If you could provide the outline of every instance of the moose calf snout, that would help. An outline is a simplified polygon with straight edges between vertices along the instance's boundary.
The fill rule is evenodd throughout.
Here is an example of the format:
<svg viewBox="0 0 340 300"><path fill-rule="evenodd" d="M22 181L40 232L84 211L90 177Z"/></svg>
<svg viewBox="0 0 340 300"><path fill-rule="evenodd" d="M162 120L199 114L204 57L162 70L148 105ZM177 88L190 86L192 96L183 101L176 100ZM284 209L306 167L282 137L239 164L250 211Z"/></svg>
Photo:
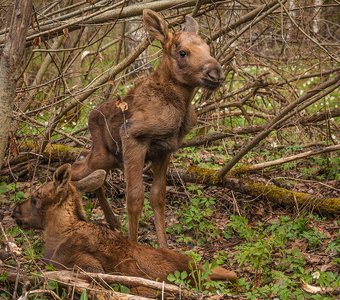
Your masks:
<svg viewBox="0 0 340 300"><path fill-rule="evenodd" d="M218 62L214 60L206 65L203 70L204 79L205 83L204 86L207 88L211 89L215 89L222 83L224 78L221 66Z"/></svg>
<svg viewBox="0 0 340 300"><path fill-rule="evenodd" d="M215 81L220 81L221 79L221 74L220 69L216 68L214 69L209 69L205 71L205 76L207 76L210 80Z"/></svg>

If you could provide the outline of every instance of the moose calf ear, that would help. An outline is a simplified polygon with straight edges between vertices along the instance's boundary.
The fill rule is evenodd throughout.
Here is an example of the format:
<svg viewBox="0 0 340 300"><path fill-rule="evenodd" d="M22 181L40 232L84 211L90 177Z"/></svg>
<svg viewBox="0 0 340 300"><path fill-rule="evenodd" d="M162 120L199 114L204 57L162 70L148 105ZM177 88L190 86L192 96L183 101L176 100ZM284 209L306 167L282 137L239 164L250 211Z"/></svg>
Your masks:
<svg viewBox="0 0 340 300"><path fill-rule="evenodd" d="M96 190L102 186L105 180L106 176L106 171L101 169L100 169L93 172L81 180L72 182L80 192L92 192Z"/></svg>
<svg viewBox="0 0 340 300"><path fill-rule="evenodd" d="M170 34L167 23L164 20L159 14L149 9L144 9L143 11L143 15L144 25L151 38L158 40L164 45L170 38Z"/></svg>
<svg viewBox="0 0 340 300"><path fill-rule="evenodd" d="M184 30L183 31L196 33L197 35L199 27L199 26L196 20L192 17L188 15L185 18Z"/></svg>
<svg viewBox="0 0 340 300"><path fill-rule="evenodd" d="M69 164L65 164L61 166L55 171L55 172L53 176L53 182L56 189L56 194L63 194L68 192L68 183L70 182L71 178L71 165Z"/></svg>

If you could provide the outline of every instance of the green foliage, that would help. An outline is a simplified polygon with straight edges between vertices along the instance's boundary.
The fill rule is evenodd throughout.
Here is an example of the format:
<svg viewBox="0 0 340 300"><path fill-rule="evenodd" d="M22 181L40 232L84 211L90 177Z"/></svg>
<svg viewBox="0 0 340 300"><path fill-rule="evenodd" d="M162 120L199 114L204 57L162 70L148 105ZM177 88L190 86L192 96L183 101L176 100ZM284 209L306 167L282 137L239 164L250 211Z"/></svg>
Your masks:
<svg viewBox="0 0 340 300"><path fill-rule="evenodd" d="M189 286L189 282L190 282L188 279L188 275L186 271L183 271L181 272L177 270L173 273L169 274L167 278L169 281L170 282L180 286Z"/></svg>
<svg viewBox="0 0 340 300"><path fill-rule="evenodd" d="M121 284L115 283L110 285L114 291L124 293L130 293L130 289L126 286L125 286Z"/></svg>
<svg viewBox="0 0 340 300"><path fill-rule="evenodd" d="M307 243L307 249L314 250L325 242L326 236L313 227L313 218L306 216L301 216L293 220L287 216L283 216L271 224L267 225L260 223L250 227L248 220L243 217L237 216L230 216L230 222L226 227L227 237L231 235L231 230L245 241L234 248L237 250L234 256L235 261L242 267L255 274L255 285L250 284L245 278L240 278L237 282L237 286L244 292L247 299L266 299L270 298L287 299L312 299L312 297L303 293L299 287L302 280L310 282L313 280L313 276L305 269L306 265L306 261L299 248L293 246L293 243ZM331 286L340 281L339 276L331 272L320 272L320 276L314 283L323 286ZM334 249L335 246L334 242L329 245L329 249Z"/></svg>
<svg viewBox="0 0 340 300"><path fill-rule="evenodd" d="M175 163L182 166L187 163L196 165L203 168L214 169L218 169L228 160L228 156L224 154L226 152L222 146L211 146L208 148L201 148L203 149L192 147L188 147L179 150L176 154L176 159ZM198 135L199 136L200 134L194 131L192 131L189 137L193 138Z"/></svg>
<svg viewBox="0 0 340 300"><path fill-rule="evenodd" d="M0 182L0 195L3 194L8 193L9 195L9 199L14 202L19 202L25 200L28 196L26 193L20 190L18 185L17 182L15 182L8 184L5 182Z"/></svg>
<svg viewBox="0 0 340 300"><path fill-rule="evenodd" d="M4 272L0 273L0 282L4 282L7 281L8 275L8 273L7 272Z"/></svg>
<svg viewBox="0 0 340 300"><path fill-rule="evenodd" d="M228 238L232 236L233 235L233 231L237 233L240 237L240 238L245 239L248 241L252 240L253 232L252 230L248 224L248 220L245 218L241 216L235 215L231 215L230 218L230 222L226 227L225 231L224 236Z"/></svg>
<svg viewBox="0 0 340 300"><path fill-rule="evenodd" d="M191 261L189 265L189 274L185 271L180 272L178 270L173 273L169 274L167 278L170 282L177 285L186 287L202 293L207 293L208 289L211 293L218 294L225 294L229 291L228 287L228 283L219 281L213 281L209 280L209 276L212 274L212 270L218 266L220 261L216 260L210 263L209 262L201 263L202 259L200 255L192 251L187 253L191 257Z"/></svg>
<svg viewBox="0 0 340 300"><path fill-rule="evenodd" d="M215 199L207 197L202 197L203 193L201 189L194 185L188 186L188 191L192 192L195 196L190 201L183 203L181 208L178 212L178 216L179 222L167 228L168 232L177 236L177 241L187 243L195 240L198 244L202 244L217 237L218 231L211 217L214 211Z"/></svg>
<svg viewBox="0 0 340 300"><path fill-rule="evenodd" d="M59 287L59 285L57 281L52 280L48 280L46 287L46 289L50 290L55 291L58 293Z"/></svg>
<svg viewBox="0 0 340 300"><path fill-rule="evenodd" d="M80 296L80 300L88 300L88 297L86 289L83 289L83 290Z"/></svg>
<svg viewBox="0 0 340 300"><path fill-rule="evenodd" d="M150 219L153 215L153 211L150 203L148 199L145 198L144 201L142 214L140 220L140 224L145 224L150 221Z"/></svg>
<svg viewBox="0 0 340 300"><path fill-rule="evenodd" d="M54 265L47 264L46 266L45 264L45 270L48 271L53 271L57 270L56 267L52 266Z"/></svg>

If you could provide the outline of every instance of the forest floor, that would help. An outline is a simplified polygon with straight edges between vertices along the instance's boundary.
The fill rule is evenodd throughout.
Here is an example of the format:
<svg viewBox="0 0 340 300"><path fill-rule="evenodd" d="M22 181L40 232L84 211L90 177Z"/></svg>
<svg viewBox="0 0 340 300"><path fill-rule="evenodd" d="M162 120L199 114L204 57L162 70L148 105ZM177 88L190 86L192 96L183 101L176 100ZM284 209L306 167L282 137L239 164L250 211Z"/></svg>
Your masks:
<svg viewBox="0 0 340 300"><path fill-rule="evenodd" d="M214 266L221 265L237 272L239 278L236 283L207 283L197 284L196 290L201 291L206 284L216 295L214 299L228 299L232 297L238 299L336 299L335 295L328 294L314 295L304 292L301 287L304 282L316 286L338 290L340 279L339 275L340 225L339 219L335 216L296 207L279 206L259 198L255 199L223 188L181 183L174 179L169 179L167 186L167 228L170 247L185 252L208 269L199 275L198 281L203 280L209 271L207 262ZM10 185L2 184L0 192L1 201L0 216L2 234L0 250L0 299L12 299L15 291L19 296L23 291L22 285L14 282L18 268L22 274L31 274L44 270L51 270L52 266L42 263L43 247L41 232L32 230L21 230L10 217L15 202L25 199L31 183L25 182ZM293 189L327 197L338 197L340 188L340 182L336 180L315 181L311 180L295 181ZM114 175L110 183L113 188L106 190L116 213L120 215L125 227L126 221L123 181L121 175ZM156 246L156 239L152 212L149 202L145 201L143 213L140 224L140 243ZM82 295L71 295L55 282L37 281L36 287L31 285L23 288L34 289L45 289L57 292L62 299L87 299ZM85 209L90 219L95 222L103 222L103 215L93 195L84 196ZM183 285L187 284L185 276L179 273L169 276L170 281ZM146 189L146 200L149 196L150 178L145 175ZM29 299L51 299L50 295L44 296L40 294ZM113 285L115 289L124 292L129 288L119 285ZM294 175L286 172L287 179Z"/></svg>

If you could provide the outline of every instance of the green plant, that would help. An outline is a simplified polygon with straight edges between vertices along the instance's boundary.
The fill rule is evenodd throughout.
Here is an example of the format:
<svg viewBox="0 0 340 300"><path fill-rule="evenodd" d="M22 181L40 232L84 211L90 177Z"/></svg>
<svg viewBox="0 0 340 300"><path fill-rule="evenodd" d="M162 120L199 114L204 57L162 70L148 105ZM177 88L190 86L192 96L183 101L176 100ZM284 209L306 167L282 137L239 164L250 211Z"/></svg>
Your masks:
<svg viewBox="0 0 340 300"><path fill-rule="evenodd" d="M266 299L270 298L287 299L314 299L313 296L307 295L299 288L301 280L323 286L334 286L339 280L339 275L332 272L323 272L318 279L314 281L311 275L306 268L306 259L299 249L292 245L301 243L306 245L308 249L314 250L325 242L326 236L321 232L314 228L314 223L321 220L313 216L305 215L293 219L287 216L282 216L268 224L258 223L251 226L246 218L238 216L231 216L229 225L227 223L225 236L229 237L236 234L245 241L234 247L237 251L232 258L239 264L256 275L252 286L246 279L240 277L235 286L240 288L248 299ZM325 248L335 252L337 245L334 241Z"/></svg>
<svg viewBox="0 0 340 300"><path fill-rule="evenodd" d="M177 270L175 272L168 275L167 279L171 282L177 285L182 286L188 287L190 282L188 279L188 275L186 271L183 271L181 272Z"/></svg>
<svg viewBox="0 0 340 300"><path fill-rule="evenodd" d="M178 236L178 242L190 242L194 239L197 243L201 244L218 236L218 231L213 221L212 214L213 216L213 208L215 204L215 199L208 197L202 197L203 193L201 189L194 185L188 186L188 190L195 195L190 201L183 203L181 208L178 213L179 223L168 227L167 231ZM193 235L193 238L190 238L190 235Z"/></svg>
<svg viewBox="0 0 340 300"><path fill-rule="evenodd" d="M88 300L88 297L86 289L83 289L81 295L80 296L80 300Z"/></svg>
<svg viewBox="0 0 340 300"><path fill-rule="evenodd" d="M110 285L114 291L124 293L129 293L130 291L130 289L126 286L121 284L115 283Z"/></svg>
<svg viewBox="0 0 340 300"><path fill-rule="evenodd" d="M250 226L248 224L248 220L245 218L241 216L235 215L231 215L230 218L230 222L226 227L224 233L225 238L230 238L233 234L233 232L236 232L240 237L242 239L249 241L253 238L253 233L254 233Z"/></svg>
<svg viewBox="0 0 340 300"><path fill-rule="evenodd" d="M185 271L176 271L168 275L167 279L171 282L175 284L189 288L192 286L193 290L198 291L202 293L207 293L208 289L211 293L218 294L224 294L229 291L225 282L217 281L213 281L209 280L209 277L212 273L212 269L218 266L220 261L216 260L210 263L208 262L201 264L202 257L198 254L191 251L187 253L191 258L191 261L189 265L189 274Z"/></svg>
<svg viewBox="0 0 340 300"><path fill-rule="evenodd" d="M26 199L27 199L28 195L24 192L20 190L17 182L15 182L8 184L5 182L0 182L0 194L10 193L9 199L14 202L18 201L22 201Z"/></svg>
<svg viewBox="0 0 340 300"><path fill-rule="evenodd" d="M4 282L7 281L8 277L8 273L7 272L4 272L0 273L0 282Z"/></svg>

